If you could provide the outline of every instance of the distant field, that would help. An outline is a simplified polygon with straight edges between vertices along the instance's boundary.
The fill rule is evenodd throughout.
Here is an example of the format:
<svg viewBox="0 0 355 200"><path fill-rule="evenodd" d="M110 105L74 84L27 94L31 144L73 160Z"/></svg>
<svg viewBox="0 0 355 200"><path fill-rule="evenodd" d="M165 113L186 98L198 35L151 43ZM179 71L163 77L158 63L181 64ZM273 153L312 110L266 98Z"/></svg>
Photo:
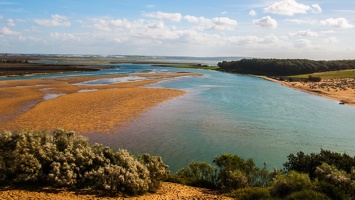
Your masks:
<svg viewBox="0 0 355 200"><path fill-rule="evenodd" d="M320 77L323 79L331 79L348 78L355 78L355 70L342 70L338 71L322 72L320 73L306 74L291 76L288 77L291 78L300 78L300 79L304 78L308 78L309 76L310 75L314 77Z"/></svg>

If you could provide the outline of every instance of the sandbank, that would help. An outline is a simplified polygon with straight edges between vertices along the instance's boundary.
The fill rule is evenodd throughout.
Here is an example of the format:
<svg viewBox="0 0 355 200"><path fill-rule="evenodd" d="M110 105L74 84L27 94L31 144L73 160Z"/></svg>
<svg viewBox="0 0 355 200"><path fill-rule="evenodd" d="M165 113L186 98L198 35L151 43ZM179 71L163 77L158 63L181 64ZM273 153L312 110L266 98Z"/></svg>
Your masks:
<svg viewBox="0 0 355 200"><path fill-rule="evenodd" d="M103 79L115 79L130 76L130 75L93 76L75 77L70 77L47 79L14 80L0 81L0 126L2 130L10 130L14 131L26 129L46 130L51 131L57 128L61 128L69 130L73 130L80 133L109 133L116 132L119 127L124 125L137 118L144 111L160 103L175 97L185 94L185 91L170 89L141 87L143 86L176 77L185 76L195 76L199 74L191 73L144 73L142 74L134 74L135 77L142 77L136 81L120 82L109 84L82 84L88 81Z"/></svg>
<svg viewBox="0 0 355 200"><path fill-rule="evenodd" d="M258 76L261 78L275 82L279 83L284 86L301 91L320 96L338 101L341 104L346 104L351 106L355 106L355 79L351 78L333 79L329 79L323 80L319 82L298 82L282 81L277 79L264 76Z"/></svg>

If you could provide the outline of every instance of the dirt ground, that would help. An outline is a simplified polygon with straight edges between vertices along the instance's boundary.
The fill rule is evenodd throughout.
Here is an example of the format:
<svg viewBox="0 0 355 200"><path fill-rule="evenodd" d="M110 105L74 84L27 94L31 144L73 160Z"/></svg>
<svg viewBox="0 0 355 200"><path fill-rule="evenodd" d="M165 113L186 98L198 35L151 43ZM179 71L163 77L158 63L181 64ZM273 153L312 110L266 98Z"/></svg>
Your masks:
<svg viewBox="0 0 355 200"><path fill-rule="evenodd" d="M214 191L206 189L187 186L173 183L164 182L159 190L155 193L149 193L142 196L132 197L115 196L117 197L98 196L94 191L88 190L74 191L70 191L62 189L57 190L46 188L26 190L7 188L0 188L0 199L13 200L17 199L26 200L40 200L44 199L49 200L101 200L116 200L120 199L133 200L191 200L189 199L198 200L228 200L232 199L217 193Z"/></svg>

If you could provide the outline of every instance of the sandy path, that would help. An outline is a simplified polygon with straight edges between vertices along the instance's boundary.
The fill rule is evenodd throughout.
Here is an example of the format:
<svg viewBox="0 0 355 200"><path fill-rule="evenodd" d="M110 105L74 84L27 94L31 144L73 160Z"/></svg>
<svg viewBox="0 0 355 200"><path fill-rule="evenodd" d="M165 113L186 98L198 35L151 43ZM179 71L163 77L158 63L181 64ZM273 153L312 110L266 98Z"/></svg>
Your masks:
<svg viewBox="0 0 355 200"><path fill-rule="evenodd" d="M52 130L56 128L62 128L83 133L95 132L100 133L109 133L115 131L116 128L125 124L137 117L144 111L162 102L184 94L184 91L159 88L142 88L142 86L171 78L182 76L194 76L198 74L184 73L173 73L171 74L141 74L136 76L144 77L144 80L129 82L124 82L106 85L88 85L76 84L81 82L105 78L119 78L124 75L120 75L99 77L71 77L52 79L43 79L12 81L0 81L0 114L0 127L4 130L20 130L25 129ZM46 95L54 95L59 97L51 99L45 100Z"/></svg>
<svg viewBox="0 0 355 200"><path fill-rule="evenodd" d="M178 200L182 199L186 200L191 199L200 199L207 200L211 199L218 200L228 200L233 199L224 196L216 194L216 192L207 189L197 188L172 183L164 182L159 190L155 193L149 194L149 193L142 196L134 197L102 197L95 195L95 193L89 190L84 190L76 192L63 190L56 190L48 188L41 189L27 190L23 190L2 188L0 191L0 199L25 199L38 200L42 199L51 200L84 200L103 199L112 200L116 199L139 200Z"/></svg>

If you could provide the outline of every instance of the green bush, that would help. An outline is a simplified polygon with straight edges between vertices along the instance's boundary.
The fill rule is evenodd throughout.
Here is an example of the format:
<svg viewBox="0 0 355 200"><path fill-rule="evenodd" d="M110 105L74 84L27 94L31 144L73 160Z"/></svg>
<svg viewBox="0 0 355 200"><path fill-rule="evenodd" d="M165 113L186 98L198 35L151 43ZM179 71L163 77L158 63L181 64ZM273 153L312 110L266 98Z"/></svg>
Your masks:
<svg viewBox="0 0 355 200"><path fill-rule="evenodd" d="M249 186L252 187L266 187L270 185L270 181L273 177L274 173L269 172L266 167L266 163L264 163L264 168L257 168L252 158L246 159L246 161L237 155L225 154L221 155L216 157L213 161L219 168L217 175L217 186L225 191L229 191Z"/></svg>
<svg viewBox="0 0 355 200"><path fill-rule="evenodd" d="M85 137L78 135L74 132L57 129L51 134L44 132L37 131L9 132L7 131L0 133L0 183L4 184L29 183L39 183L49 185L55 187L67 187L74 188L93 187L104 190L110 193L115 194L119 192L127 194L141 194L148 191L155 191L160 187L160 183L167 173L167 165L165 165L160 157L156 157L145 154L137 159L131 155L125 150L114 151L108 147L98 144L90 146L88 141Z"/></svg>
<svg viewBox="0 0 355 200"><path fill-rule="evenodd" d="M297 191L299 192L294 192L286 197L285 200L332 200L328 196L322 193L307 189L308 190Z"/></svg>
<svg viewBox="0 0 355 200"><path fill-rule="evenodd" d="M200 187L211 188L215 188L216 186L216 181L215 168L213 167L209 164L205 162L191 162L190 164L177 172L177 175L185 179L186 184L188 185Z"/></svg>
<svg viewBox="0 0 355 200"><path fill-rule="evenodd" d="M329 191L334 191L332 195L330 196L335 197L339 195L342 197L344 193L345 194L350 197L351 196L355 197L354 195L355 187L355 181L351 179L351 175L342 170L338 170L335 166L331 166L326 163L324 163L316 169L315 174L319 181L324 182L328 184L328 187L327 185ZM332 185L333 187L329 186ZM339 189L334 189L337 188Z"/></svg>
<svg viewBox="0 0 355 200"><path fill-rule="evenodd" d="M282 175L279 175L273 180L271 190L271 194L274 196L283 198L292 193L297 191L301 191L307 189L312 188L312 183L308 175L309 174L305 174L294 171L291 171L286 174Z"/></svg>
<svg viewBox="0 0 355 200"><path fill-rule="evenodd" d="M235 199L242 200L260 200L271 199L270 190L270 188L260 187L254 187L250 188L245 188L239 189L234 191L227 195Z"/></svg>

